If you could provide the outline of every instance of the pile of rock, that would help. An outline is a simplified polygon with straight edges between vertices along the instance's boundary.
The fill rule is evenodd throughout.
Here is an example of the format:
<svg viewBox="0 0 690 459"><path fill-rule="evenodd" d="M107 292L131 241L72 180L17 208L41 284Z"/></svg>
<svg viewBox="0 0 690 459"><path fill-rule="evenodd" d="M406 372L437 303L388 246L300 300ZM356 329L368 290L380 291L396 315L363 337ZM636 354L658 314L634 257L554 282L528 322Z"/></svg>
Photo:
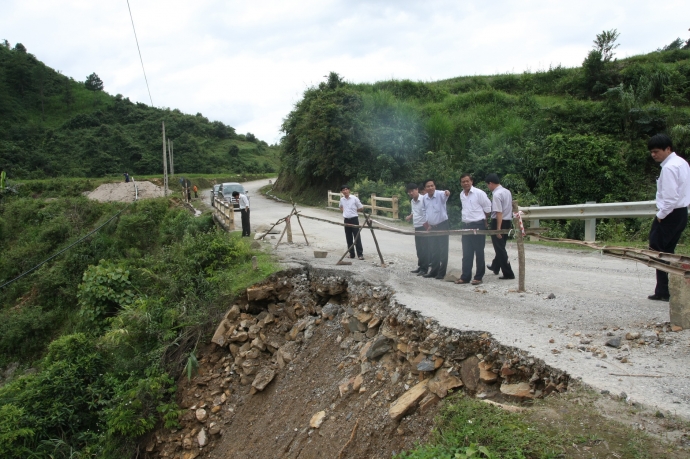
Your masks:
<svg viewBox="0 0 690 459"><path fill-rule="evenodd" d="M357 395L356 404L364 409L381 411L380 416L370 415L373 429L383 428L386 423L396 425L409 414L418 411L423 414L454 391L461 390L481 398L519 401L566 390L569 376L522 351L497 344L487 333L458 331L446 328L395 302L389 289L350 282L342 275L300 270L288 272L248 289L229 309L218 326L211 340L215 346L210 355L201 359L203 372L188 382L182 381L181 405L187 409L182 418L182 430L156 437L147 448L151 456L193 459L203 454L223 433L223 427L232 421L235 408L252 396L268 388L279 375L293 369L297 357L304 355L315 333L324 328L330 332L342 353L334 375L332 385L323 389L336 400L344 400ZM314 413L308 423L311 430L321 429L324 422L336 420L338 401Z"/></svg>

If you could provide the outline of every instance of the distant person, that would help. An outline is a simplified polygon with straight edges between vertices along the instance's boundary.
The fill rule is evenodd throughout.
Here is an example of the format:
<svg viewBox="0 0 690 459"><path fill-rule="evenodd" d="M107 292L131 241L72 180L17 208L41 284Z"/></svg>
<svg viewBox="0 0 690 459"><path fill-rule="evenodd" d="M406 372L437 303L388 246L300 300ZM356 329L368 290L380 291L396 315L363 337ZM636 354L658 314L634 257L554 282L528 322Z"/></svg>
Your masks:
<svg viewBox="0 0 690 459"><path fill-rule="evenodd" d="M448 231L450 227L447 213L446 204L450 194L449 190L442 191L436 190L435 180L428 179L423 182L426 193L423 199L425 213L427 221L424 226L429 232L440 231ZM449 234L441 235L427 236L428 240L430 270L422 277L429 278L443 279L446 274L448 260Z"/></svg>
<svg viewBox="0 0 690 459"><path fill-rule="evenodd" d="M494 230L499 229L512 229L512 195L509 190L500 185L498 174L492 173L487 176L485 180L489 189L492 193L491 220L490 229ZM496 234L491 236L491 238L495 253L495 257L488 268L498 275L501 270L503 274L499 279L506 280L515 279L506 249L507 235Z"/></svg>
<svg viewBox="0 0 690 459"><path fill-rule="evenodd" d="M340 198L339 207L343 214L344 222L347 225L353 225L357 227L345 226L345 231L347 246L349 248L350 258L355 259L355 248L357 256L360 260L364 260L363 253L363 248L361 240L361 235L358 239L359 229L359 224L358 213L363 211L363 205L357 196L351 196L349 185L341 185L341 192L344 196ZM352 246L355 241L354 248Z"/></svg>
<svg viewBox="0 0 690 459"><path fill-rule="evenodd" d="M667 253L674 253L677 244L688 222L688 206L690 206L690 167L687 162L673 151L672 141L670 137L664 134L657 134L649 139L648 148L652 157L656 162L661 163L661 172L657 182L656 204L658 211L652 225L649 236L649 249ZM656 269L656 277L657 281L654 295L647 296L651 300L669 301L670 297L668 273Z"/></svg>
<svg viewBox="0 0 690 459"><path fill-rule="evenodd" d="M461 174L460 181L463 191L459 194L462 207L462 217L463 229L487 230L487 217L491 210L491 202L484 191L473 186L473 178L469 173ZM486 234L462 234L462 274L455 284L468 284L477 285L482 283L485 272L485 257L484 253L486 240ZM472 265L476 257L476 271L472 280Z"/></svg>
<svg viewBox="0 0 690 459"><path fill-rule="evenodd" d="M197 198L198 198L198 189L197 185L194 185L193 187L194 197Z"/></svg>
<svg viewBox="0 0 690 459"><path fill-rule="evenodd" d="M250 229L250 214L249 201L246 195L242 194L237 191L232 191L232 197L238 200L241 215L242 229L242 237L249 237L251 232Z"/></svg>
<svg viewBox="0 0 690 459"><path fill-rule="evenodd" d="M426 231L424 225L426 222L426 218L422 196L420 195L418 185L413 183L408 183L406 187L407 193L411 200L411 214L406 217L406 221L412 221L416 233L420 233ZM411 271L419 276L423 275L427 273L429 264L428 257L427 236L422 236L415 234L415 243L417 258L417 268Z"/></svg>
<svg viewBox="0 0 690 459"><path fill-rule="evenodd" d="M129 183L130 179L130 177L128 173L126 172L123 174L125 179L125 183Z"/></svg>

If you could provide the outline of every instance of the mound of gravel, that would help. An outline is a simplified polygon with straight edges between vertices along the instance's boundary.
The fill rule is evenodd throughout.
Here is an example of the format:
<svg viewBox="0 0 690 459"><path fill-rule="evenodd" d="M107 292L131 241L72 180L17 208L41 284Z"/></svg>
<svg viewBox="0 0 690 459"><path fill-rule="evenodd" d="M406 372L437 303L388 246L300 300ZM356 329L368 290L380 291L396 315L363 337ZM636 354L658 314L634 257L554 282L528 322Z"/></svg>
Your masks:
<svg viewBox="0 0 690 459"><path fill-rule="evenodd" d="M102 202L132 202L135 198L135 185L132 181L128 183L123 182L111 183L104 184L85 195L90 199ZM164 189L148 181L136 182L138 189L138 193L139 199L147 199L160 197L164 197Z"/></svg>

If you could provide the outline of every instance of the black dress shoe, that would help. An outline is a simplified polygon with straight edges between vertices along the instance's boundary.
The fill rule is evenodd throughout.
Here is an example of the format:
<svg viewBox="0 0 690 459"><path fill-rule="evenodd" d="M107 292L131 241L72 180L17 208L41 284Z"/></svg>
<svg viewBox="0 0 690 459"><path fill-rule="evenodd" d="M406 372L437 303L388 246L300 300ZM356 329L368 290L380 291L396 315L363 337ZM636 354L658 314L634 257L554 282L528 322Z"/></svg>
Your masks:
<svg viewBox="0 0 690 459"><path fill-rule="evenodd" d="M650 300L665 301L669 301L671 297L667 296L663 296L658 294L652 294L654 295L649 295L648 298Z"/></svg>
<svg viewBox="0 0 690 459"><path fill-rule="evenodd" d="M435 276L435 279L443 280L445 278L445 274L439 274Z"/></svg>
<svg viewBox="0 0 690 459"><path fill-rule="evenodd" d="M421 267L419 267L415 269L410 271L412 273L419 273L421 271Z"/></svg>
<svg viewBox="0 0 690 459"><path fill-rule="evenodd" d="M428 272L428 273L423 275L423 277L428 278L435 278L437 276L437 272L432 270L433 271Z"/></svg>
<svg viewBox="0 0 690 459"><path fill-rule="evenodd" d="M427 270L425 269L421 270L417 273L417 276L425 276L427 272Z"/></svg>
<svg viewBox="0 0 690 459"><path fill-rule="evenodd" d="M494 273L496 275L498 275L500 271L500 267L497 269L493 269L495 268L491 265L487 265L486 268L490 271Z"/></svg>
<svg viewBox="0 0 690 459"><path fill-rule="evenodd" d="M515 279L515 276L500 276L499 279L504 280L510 280Z"/></svg>

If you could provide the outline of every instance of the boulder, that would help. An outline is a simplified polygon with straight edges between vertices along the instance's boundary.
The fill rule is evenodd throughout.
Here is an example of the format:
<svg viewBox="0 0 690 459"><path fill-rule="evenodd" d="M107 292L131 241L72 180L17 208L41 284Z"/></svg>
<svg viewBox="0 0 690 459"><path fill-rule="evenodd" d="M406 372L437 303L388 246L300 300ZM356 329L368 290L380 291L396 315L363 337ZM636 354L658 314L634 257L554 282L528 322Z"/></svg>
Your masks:
<svg viewBox="0 0 690 459"><path fill-rule="evenodd" d="M260 370L257 374L251 386L258 391L264 390L267 385L274 379L275 375L275 370L269 367L265 367Z"/></svg>
<svg viewBox="0 0 690 459"><path fill-rule="evenodd" d="M391 341L384 336L379 336L374 340L369 348L366 353L366 359L372 360L383 355L388 352L392 349Z"/></svg>
<svg viewBox="0 0 690 459"><path fill-rule="evenodd" d="M428 390L440 398L445 398L450 390L463 386L463 382L459 378L448 373L447 369L439 369L434 376L428 383Z"/></svg>
<svg viewBox="0 0 690 459"><path fill-rule="evenodd" d="M480 377L479 365L479 360L476 356L472 356L462 361L460 371L461 378L465 386L470 390L475 391L478 385Z"/></svg>
<svg viewBox="0 0 690 459"><path fill-rule="evenodd" d="M265 285L252 287L247 288L247 297L248 301L257 301L264 300L273 296L275 291L274 287L271 285Z"/></svg>

